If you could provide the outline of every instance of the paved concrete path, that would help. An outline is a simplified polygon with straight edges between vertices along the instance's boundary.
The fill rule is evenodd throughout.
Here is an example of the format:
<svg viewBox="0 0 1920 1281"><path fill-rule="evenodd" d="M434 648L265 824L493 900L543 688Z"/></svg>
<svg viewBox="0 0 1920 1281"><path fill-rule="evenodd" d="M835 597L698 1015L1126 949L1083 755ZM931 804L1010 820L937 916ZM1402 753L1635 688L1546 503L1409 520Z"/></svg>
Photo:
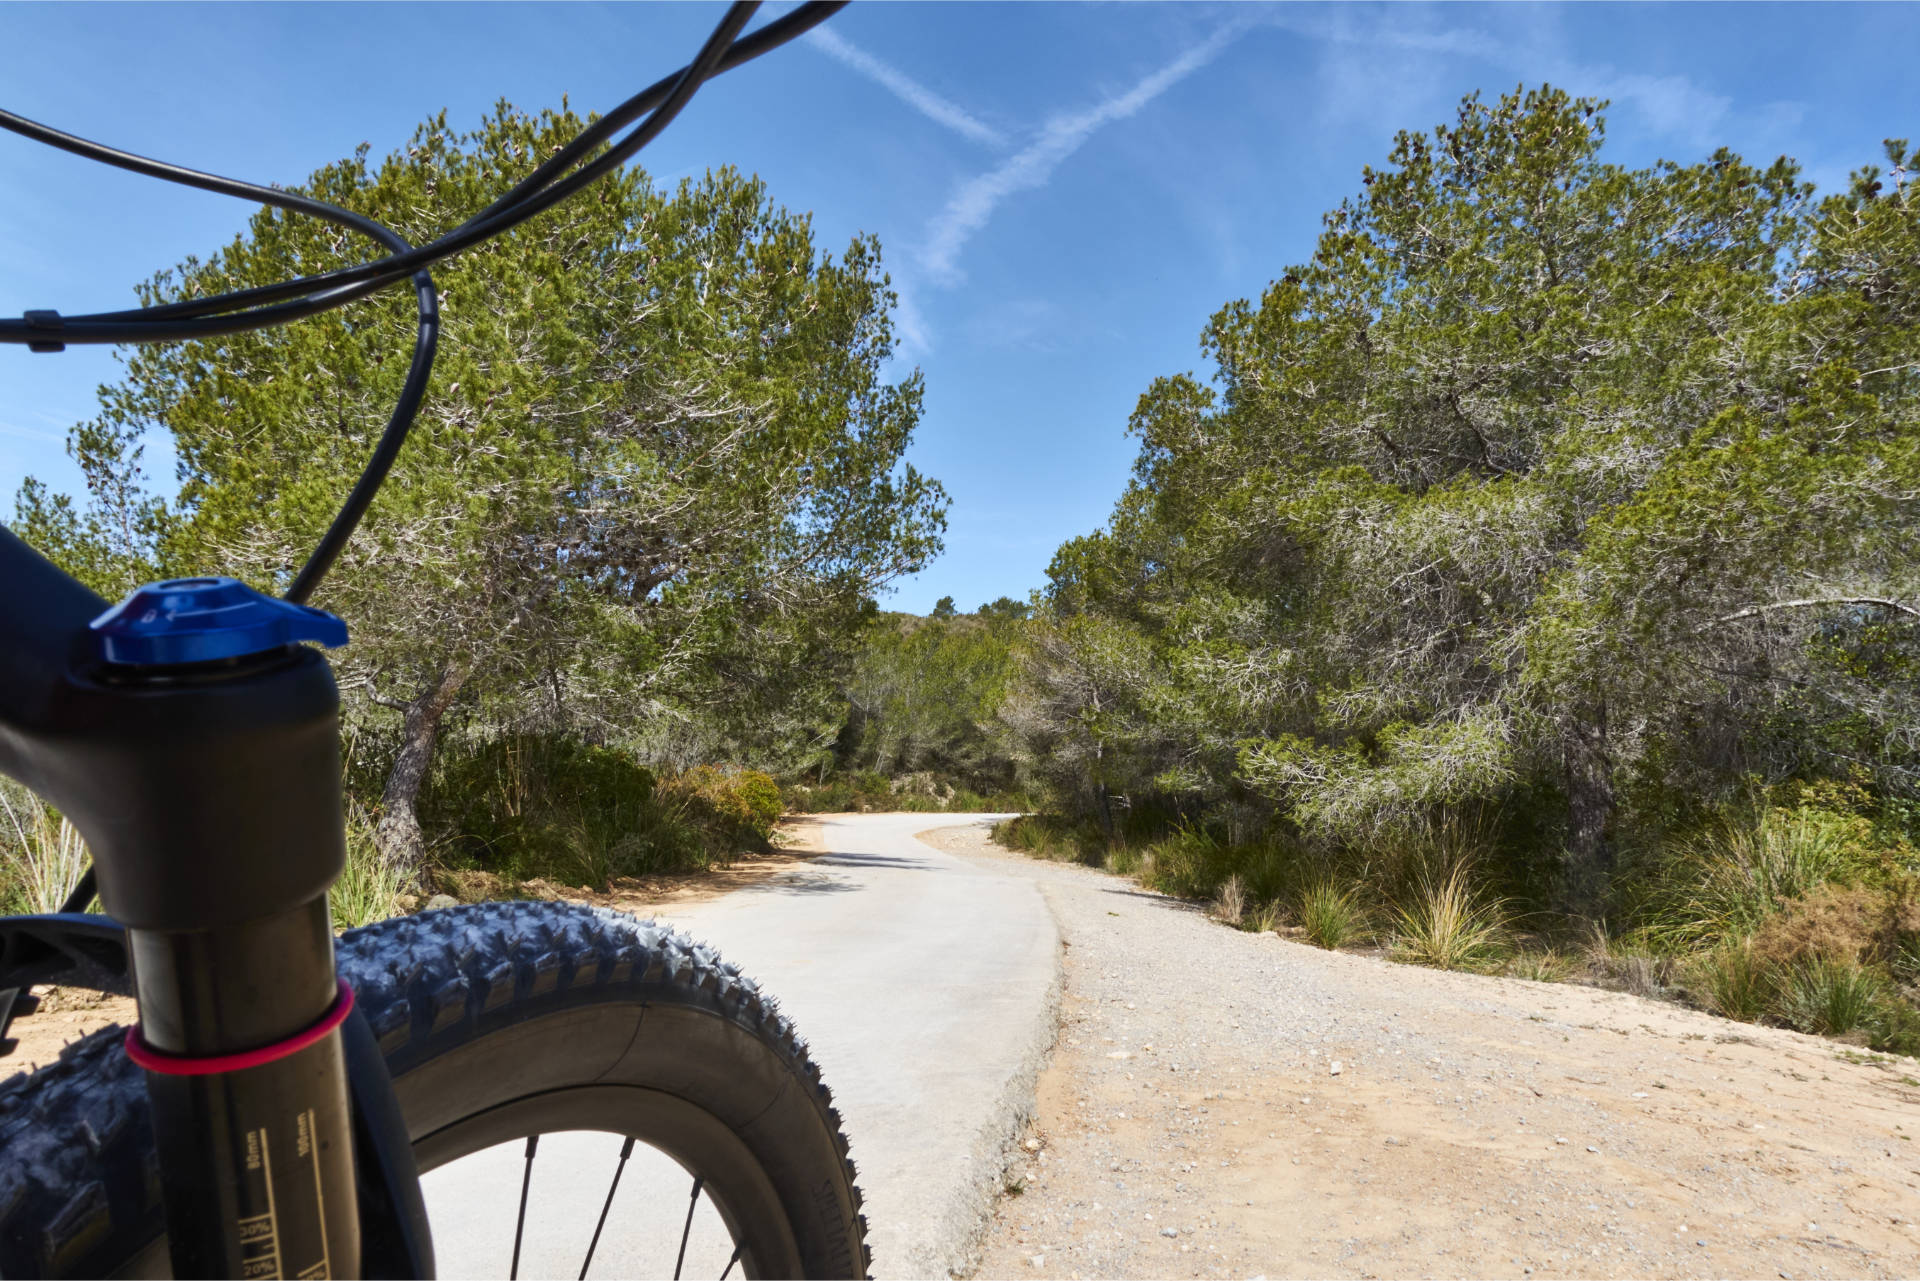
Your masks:
<svg viewBox="0 0 1920 1281"><path fill-rule="evenodd" d="M1031 1098L1033 1081L1053 1034L1059 947L1055 923L1032 881L930 849L912 836L929 828L989 822L998 816L892 814L831 817L823 822L825 853L808 864L715 900L676 907L667 920L719 949L777 997L808 1041L843 1114L865 1200L876 1277L942 1277L965 1266L997 1184L1001 1156ZM495 1269L511 1234L522 1165L518 1144L438 1170L426 1181L445 1276ZM544 1140L527 1219L558 1241L552 1256L530 1239L522 1276L574 1275L617 1157L618 1140L581 1135ZM620 1204L593 1264L594 1276L670 1275L671 1263L615 1238L616 1219L643 1212L627 1200L628 1187L660 1187L677 1172L638 1166L622 1177ZM681 1190L625 1235L677 1244L686 1195ZM709 1253L727 1259L716 1217L696 1223L686 1274L700 1275Z"/></svg>

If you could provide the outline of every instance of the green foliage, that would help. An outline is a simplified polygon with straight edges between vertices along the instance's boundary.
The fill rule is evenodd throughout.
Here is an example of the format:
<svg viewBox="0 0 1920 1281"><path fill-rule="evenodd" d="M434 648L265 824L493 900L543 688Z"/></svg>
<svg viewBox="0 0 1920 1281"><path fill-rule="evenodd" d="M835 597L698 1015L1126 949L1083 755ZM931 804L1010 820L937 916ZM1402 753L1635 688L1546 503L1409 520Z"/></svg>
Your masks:
<svg viewBox="0 0 1920 1281"><path fill-rule="evenodd" d="M1604 159L1605 105L1544 87L1485 101L1474 95L1431 133L1407 132L1326 220L1311 260L1282 269L1260 297L1226 304L1200 337L1212 377L1166 376L1148 384L1128 425L1140 442L1133 479L1104 528L1060 547L1001 712L1015 755L1055 809L1117 835L1127 813L1160 808L1240 842L1286 830L1350 861L1386 833L1452 814L1490 821L1494 888L1563 915L1630 914L1639 887L1608 884L1616 865L1635 876L1757 774L1767 783L1860 777L1879 815L1913 814L1920 760L1908 728L1920 717L1920 340L1920 200L1906 143L1888 143L1888 174L1864 170L1849 191L1817 200L1790 160L1752 167L1730 152L1629 170ZM1732 884L1709 878L1697 919L1750 917Z"/></svg>
<svg viewBox="0 0 1920 1281"><path fill-rule="evenodd" d="M1853 962L1815 956L1788 969L1777 995L1775 1008L1782 1021L1797 1030L1821 1035L1840 1036L1876 1030L1893 995L1884 977L1871 968Z"/></svg>
<svg viewBox="0 0 1920 1281"><path fill-rule="evenodd" d="M1295 912L1305 937L1314 945L1330 950L1337 949L1365 935L1368 928L1367 914L1355 887L1324 876L1308 884L1299 894Z"/></svg>
<svg viewBox="0 0 1920 1281"><path fill-rule="evenodd" d="M813 770L796 778L788 793L794 807L818 811L836 809L1026 809L994 717L1011 674L1013 648L1023 621L1018 607L1005 600L974 615L957 615L949 597L930 617L878 613L867 623L843 687L845 711Z"/></svg>
<svg viewBox="0 0 1920 1281"><path fill-rule="evenodd" d="M770 838L783 810L781 791L771 776L756 770L727 770L712 766L700 766L671 780L662 791L704 811L705 818L721 833L743 843L762 845Z"/></svg>
<svg viewBox="0 0 1920 1281"><path fill-rule="evenodd" d="M57 913L87 867L88 855L84 842L71 822L25 787L0 776L0 913Z"/></svg>
<svg viewBox="0 0 1920 1281"><path fill-rule="evenodd" d="M442 720L478 720L488 733L604 736L616 724L652 765L781 761L800 752L882 584L923 567L940 548L945 494L904 460L922 408L918 373L893 382L892 292L871 236L826 253L806 216L780 208L760 182L724 168L664 188L630 165L584 194L435 268L443 327L433 387L387 482L314 602L347 618L355 641L335 659L362 756L388 770L377 790L361 785L390 859L416 865L425 839L415 803ZM74 430L69 447L90 483L84 509L32 482L21 492L15 523L28 538L110 595L138 576L218 571L283 590L362 467L404 379L414 328L412 291L396 288L296 325L128 351L124 378L103 389L99 418ZM403 150L375 159L365 149L315 172L301 189L425 240L472 215L584 127L569 111L527 116L503 105L467 133L430 119ZM232 242L148 281L140 301L159 305L358 263L368 246L326 223L262 209ZM178 502L158 504L140 486L139 440L151 426L168 431L180 465ZM597 844L601 819L587 806L579 840ZM661 849L640 862L684 860Z"/></svg>
<svg viewBox="0 0 1920 1281"><path fill-rule="evenodd" d="M1725 938L1749 936L1790 901L1804 898L1831 882L1845 882L1877 872L1880 862L1870 825L1853 816L1807 807L1745 806L1717 819L1698 835L1675 844L1666 864L1659 870L1647 911L1651 929L1671 946L1682 947Z"/></svg>
<svg viewBox="0 0 1920 1281"><path fill-rule="evenodd" d="M862 771L850 777L835 777L824 783L791 783L783 789L787 810L802 813L885 812L1019 812L1033 808L1032 798L1023 792L984 794L943 782L929 772L890 779L874 771Z"/></svg>
<svg viewBox="0 0 1920 1281"><path fill-rule="evenodd" d="M436 857L447 866L480 868L514 881L539 878L605 890L613 877L699 869L729 856L756 814L752 795L703 778L670 793L627 751L586 745L569 736L510 735L445 750L423 796L422 812L429 830L442 834Z"/></svg>
<svg viewBox="0 0 1920 1281"><path fill-rule="evenodd" d="M471 743L447 743L420 800L420 813L429 830L445 833L436 855L446 864L484 868L517 881L540 877L604 890L613 875L683 869L705 864L705 852L676 824L665 822L652 773L624 751L586 745L573 737L518 734Z"/></svg>
<svg viewBox="0 0 1920 1281"><path fill-rule="evenodd" d="M1131 874L1140 869L1139 855L1123 846L1110 848L1098 832L1083 824L1066 821L1052 815L1036 814L1022 816L996 824L992 830L992 839L1007 848L1022 851L1050 861L1079 862L1096 867L1105 866L1122 874Z"/></svg>
<svg viewBox="0 0 1920 1281"><path fill-rule="evenodd" d="M1522 951L1508 961L1504 972L1509 976L1530 981L1553 983L1566 979L1574 970L1574 961L1556 950L1550 948L1540 951Z"/></svg>
<svg viewBox="0 0 1920 1281"><path fill-rule="evenodd" d="M393 917L400 912L399 898L406 887L399 869L381 855L374 834L373 825L357 807L350 807L346 822L346 864L342 874L329 889L329 908L335 929L353 929Z"/></svg>
<svg viewBox="0 0 1920 1281"><path fill-rule="evenodd" d="M1748 1022L1758 1021L1772 1006L1776 995L1776 976L1772 968L1754 949L1749 938L1731 937L1724 940L1691 965L1690 977L1711 1010L1728 1018Z"/></svg>
<svg viewBox="0 0 1920 1281"><path fill-rule="evenodd" d="M1442 876L1425 879L1409 901L1395 908L1394 959L1446 969L1479 968L1500 957L1509 934L1504 902L1488 898L1473 885L1468 867L1461 865Z"/></svg>

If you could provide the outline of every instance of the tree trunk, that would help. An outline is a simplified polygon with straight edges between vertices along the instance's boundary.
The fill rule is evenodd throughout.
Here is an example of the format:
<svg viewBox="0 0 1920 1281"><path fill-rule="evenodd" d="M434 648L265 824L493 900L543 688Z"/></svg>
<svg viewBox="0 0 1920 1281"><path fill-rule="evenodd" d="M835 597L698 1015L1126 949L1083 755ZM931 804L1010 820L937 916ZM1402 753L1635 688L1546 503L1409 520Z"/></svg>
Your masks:
<svg viewBox="0 0 1920 1281"><path fill-rule="evenodd" d="M456 697L468 673L466 666L452 663L445 665L430 687L404 709L402 743L383 790L380 818L376 827L376 840L384 859L410 880L417 877L424 855L424 842L416 807L443 716Z"/></svg>
<svg viewBox="0 0 1920 1281"><path fill-rule="evenodd" d="M1615 803L1607 738L1606 705L1600 701L1577 709L1567 725L1565 764L1569 822L1560 893L1563 909L1573 915L1596 919L1604 912L1614 861L1610 830Z"/></svg>

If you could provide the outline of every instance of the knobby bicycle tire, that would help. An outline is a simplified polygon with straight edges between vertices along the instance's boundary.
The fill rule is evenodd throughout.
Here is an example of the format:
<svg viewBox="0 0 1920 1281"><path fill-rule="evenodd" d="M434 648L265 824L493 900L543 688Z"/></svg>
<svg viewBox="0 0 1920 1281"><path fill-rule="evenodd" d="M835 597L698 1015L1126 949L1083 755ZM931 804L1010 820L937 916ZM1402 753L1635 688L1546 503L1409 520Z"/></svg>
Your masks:
<svg viewBox="0 0 1920 1281"><path fill-rule="evenodd" d="M708 1179L750 1274L865 1278L869 1264L861 1202L839 1116L802 1039L754 983L710 950L666 929L603 909L540 903L490 903L399 918L347 933L338 942L338 964L380 1042L423 1171L480 1147L597 1118L616 1118ZM121 1031L109 1028L76 1042L53 1065L0 1083L0 1276L166 1275L164 1219L143 1076L120 1049Z"/></svg>

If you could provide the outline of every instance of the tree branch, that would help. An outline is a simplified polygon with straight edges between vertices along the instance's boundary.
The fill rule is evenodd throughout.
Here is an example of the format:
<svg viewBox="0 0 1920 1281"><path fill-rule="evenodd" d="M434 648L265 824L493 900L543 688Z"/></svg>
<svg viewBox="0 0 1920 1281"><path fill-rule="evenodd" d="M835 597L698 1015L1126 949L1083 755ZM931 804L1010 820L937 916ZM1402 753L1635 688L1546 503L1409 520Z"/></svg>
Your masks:
<svg viewBox="0 0 1920 1281"><path fill-rule="evenodd" d="M1920 620L1920 610L1892 599L1857 596L1848 597L1808 598L1752 606L1713 620L1696 628L1697 632L1716 626L1779 610L1836 605L1870 605L1890 609Z"/></svg>

